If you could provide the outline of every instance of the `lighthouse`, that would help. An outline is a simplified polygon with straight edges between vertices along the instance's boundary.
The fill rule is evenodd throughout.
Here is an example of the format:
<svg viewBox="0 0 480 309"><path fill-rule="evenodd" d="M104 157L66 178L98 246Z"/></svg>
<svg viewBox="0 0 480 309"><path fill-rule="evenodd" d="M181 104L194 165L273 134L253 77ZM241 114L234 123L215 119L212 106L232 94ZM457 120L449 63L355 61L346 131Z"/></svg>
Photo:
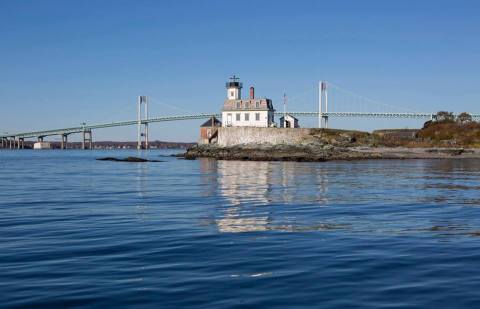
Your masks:
<svg viewBox="0 0 480 309"><path fill-rule="evenodd" d="M271 99L263 98L256 98L254 88L250 86L249 99L242 99L241 94L242 84L237 76L233 75L226 83L227 93L227 97L224 103L222 111L222 127L272 127L274 124L274 112L275 112Z"/></svg>
<svg viewBox="0 0 480 309"><path fill-rule="evenodd" d="M239 82L239 78L234 75L230 78L230 81L226 83L227 93L227 99L230 100L240 100L241 98L241 94L242 84L243 83Z"/></svg>

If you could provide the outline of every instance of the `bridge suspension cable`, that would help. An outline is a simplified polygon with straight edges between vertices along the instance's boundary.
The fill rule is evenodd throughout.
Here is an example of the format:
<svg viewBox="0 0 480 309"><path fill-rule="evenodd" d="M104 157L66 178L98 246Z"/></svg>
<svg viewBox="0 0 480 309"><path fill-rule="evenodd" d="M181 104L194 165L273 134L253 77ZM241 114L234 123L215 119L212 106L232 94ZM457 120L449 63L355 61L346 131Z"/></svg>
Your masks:
<svg viewBox="0 0 480 309"><path fill-rule="evenodd" d="M353 111L372 112L396 112L394 111L413 113L421 113L421 112L407 108L390 104L383 103L372 99L349 90L343 88L333 83L328 82L329 92L332 110L330 111L343 112ZM366 110L357 110L359 109L366 108ZM340 102L335 101L341 98ZM345 104L337 104L339 103L343 103ZM351 106L347 105L350 104Z"/></svg>
<svg viewBox="0 0 480 309"><path fill-rule="evenodd" d="M153 105L160 105L174 110L179 111L183 113L189 114L193 114L195 113L190 110L189 110L170 104L151 96L148 96L150 104L153 103L155 104Z"/></svg>

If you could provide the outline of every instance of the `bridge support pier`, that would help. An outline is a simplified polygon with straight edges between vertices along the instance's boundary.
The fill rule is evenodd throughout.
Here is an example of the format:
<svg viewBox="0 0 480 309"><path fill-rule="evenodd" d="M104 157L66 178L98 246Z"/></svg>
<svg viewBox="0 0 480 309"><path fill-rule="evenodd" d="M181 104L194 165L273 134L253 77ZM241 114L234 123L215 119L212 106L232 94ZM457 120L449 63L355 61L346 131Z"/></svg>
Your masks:
<svg viewBox="0 0 480 309"><path fill-rule="evenodd" d="M24 138L19 138L18 145L18 149L24 149Z"/></svg>
<svg viewBox="0 0 480 309"><path fill-rule="evenodd" d="M62 134L61 147L61 149L67 149L68 147L67 148L68 140L68 134Z"/></svg>
<svg viewBox="0 0 480 309"><path fill-rule="evenodd" d="M90 150L93 149L93 145L92 132L91 130L86 130L82 132L83 134L82 145L82 149L90 149ZM87 147L87 141L88 143L88 148Z"/></svg>
<svg viewBox="0 0 480 309"><path fill-rule="evenodd" d="M39 136L38 138L37 136L37 142L39 142L39 143L44 141L44 137L43 136Z"/></svg>

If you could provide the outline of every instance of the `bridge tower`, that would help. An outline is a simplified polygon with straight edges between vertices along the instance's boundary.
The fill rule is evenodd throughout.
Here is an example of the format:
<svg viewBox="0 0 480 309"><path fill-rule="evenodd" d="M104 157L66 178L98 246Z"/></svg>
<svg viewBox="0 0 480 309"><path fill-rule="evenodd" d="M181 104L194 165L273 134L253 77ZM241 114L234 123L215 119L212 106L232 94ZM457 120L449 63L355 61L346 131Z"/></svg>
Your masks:
<svg viewBox="0 0 480 309"><path fill-rule="evenodd" d="M142 123L142 103L144 107L143 113L144 119L148 119L148 100L147 96L138 96L138 108L137 119L138 125L137 123L138 130L137 145L137 149L147 149L149 148L148 141L149 141L148 134L148 123ZM144 144L142 148L142 145L142 136L144 139ZM142 129L143 126L143 131Z"/></svg>
<svg viewBox="0 0 480 309"><path fill-rule="evenodd" d="M328 128L328 85L326 81L320 81L319 84L319 113L318 124L319 128Z"/></svg>

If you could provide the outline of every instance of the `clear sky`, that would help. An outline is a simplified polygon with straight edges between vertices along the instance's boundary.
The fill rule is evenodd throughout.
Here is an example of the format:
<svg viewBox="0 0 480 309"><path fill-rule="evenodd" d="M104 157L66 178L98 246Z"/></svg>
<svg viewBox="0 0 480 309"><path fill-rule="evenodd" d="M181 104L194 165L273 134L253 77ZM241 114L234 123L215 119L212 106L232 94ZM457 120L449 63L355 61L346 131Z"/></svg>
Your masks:
<svg viewBox="0 0 480 309"><path fill-rule="evenodd" d="M409 0L393 1L311 1L305 0L277 1L193 1L155 1L129 0L102 1L44 0L28 1L0 0L0 130L10 132L73 126L83 122L92 123L134 119L136 115L135 97L143 93L151 98L150 115L164 115L219 111L226 95L224 83L233 72L241 77L245 87L255 85L257 95L272 98L277 109L282 110L281 98L284 92L292 99L287 107L291 110L317 110L316 88L318 80L326 80L376 101L415 111L435 112L439 110L480 112L480 1ZM182 122L154 124L150 127L152 138L162 140L195 141L198 136L198 126L202 120ZM331 119L331 126L370 130L375 128L419 126L422 121L354 120ZM132 127L97 130L94 139L134 140L136 129ZM301 120L302 126L313 126L317 121L306 118Z"/></svg>

